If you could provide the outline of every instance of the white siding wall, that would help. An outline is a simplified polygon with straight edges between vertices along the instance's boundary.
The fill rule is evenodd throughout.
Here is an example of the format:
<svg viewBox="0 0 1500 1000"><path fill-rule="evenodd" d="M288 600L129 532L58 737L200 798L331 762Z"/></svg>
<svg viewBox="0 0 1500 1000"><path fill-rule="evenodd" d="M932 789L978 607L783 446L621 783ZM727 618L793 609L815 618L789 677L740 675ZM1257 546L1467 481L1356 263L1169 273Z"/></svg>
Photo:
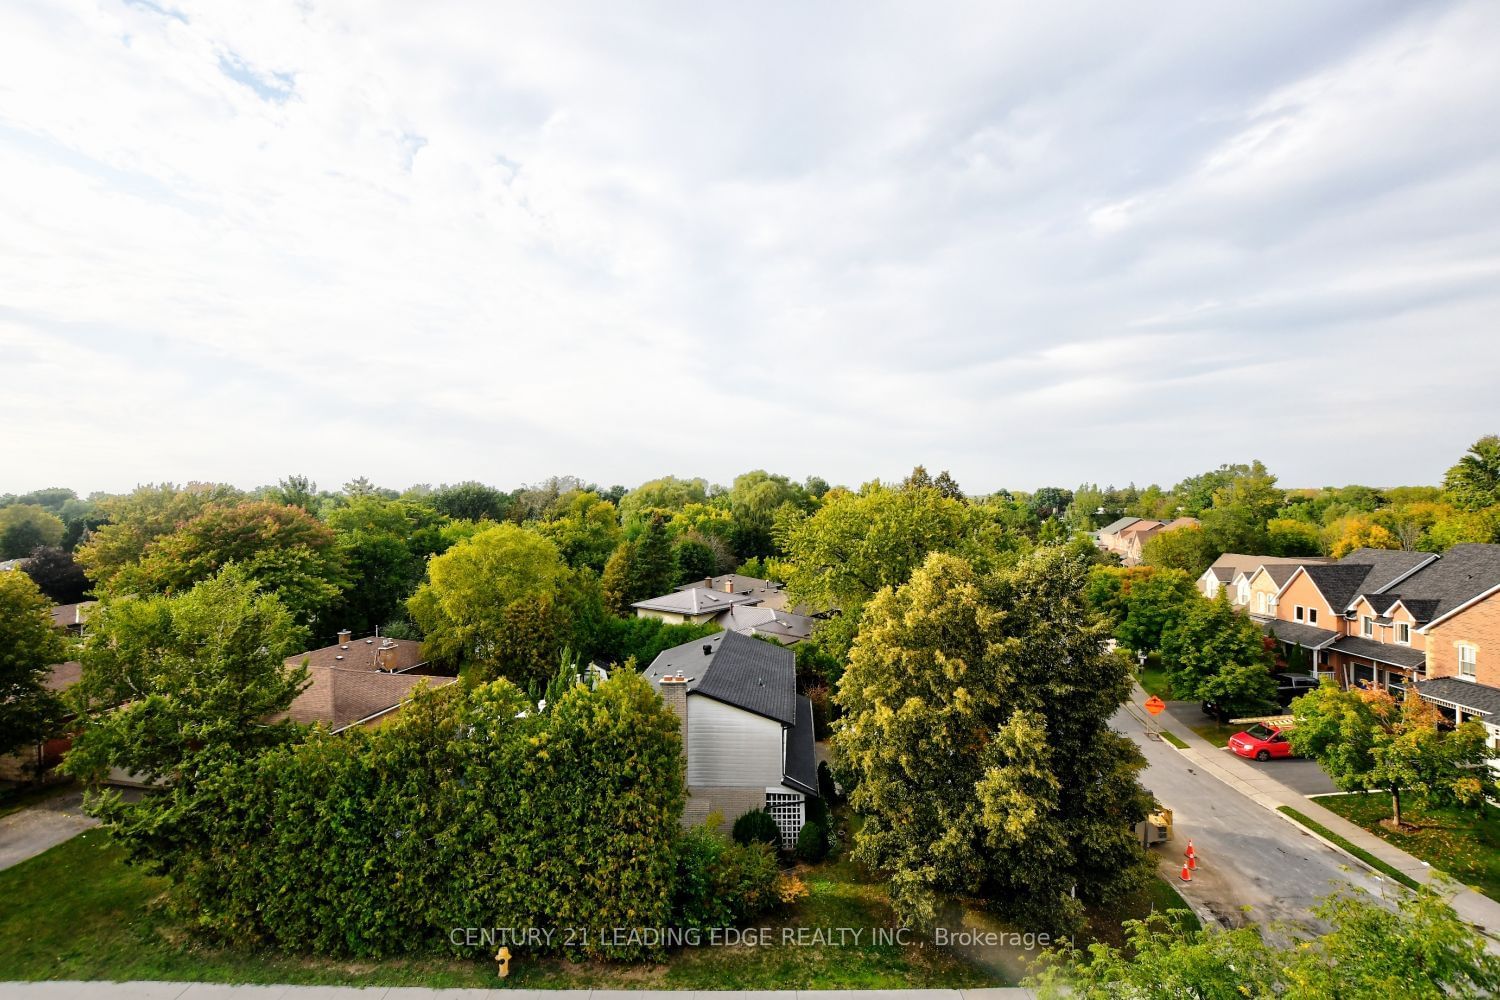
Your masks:
<svg viewBox="0 0 1500 1000"><path fill-rule="evenodd" d="M783 775L782 746L782 727L780 723L707 698L690 694L688 698L689 713L688 732L688 785L755 787L779 786Z"/></svg>

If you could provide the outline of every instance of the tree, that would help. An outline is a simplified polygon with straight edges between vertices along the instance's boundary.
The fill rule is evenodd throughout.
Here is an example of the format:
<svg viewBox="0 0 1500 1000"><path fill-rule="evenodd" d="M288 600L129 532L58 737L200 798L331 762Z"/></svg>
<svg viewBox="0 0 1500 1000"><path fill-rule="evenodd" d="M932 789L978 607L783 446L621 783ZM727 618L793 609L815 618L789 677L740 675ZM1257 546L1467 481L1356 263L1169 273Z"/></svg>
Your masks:
<svg viewBox="0 0 1500 1000"><path fill-rule="evenodd" d="M599 572L620 542L621 534L615 506L592 492L576 491L558 500L558 512L553 519L539 524L537 529L556 544L568 564L575 568L587 567Z"/></svg>
<svg viewBox="0 0 1500 1000"><path fill-rule="evenodd" d="M1316 556L1322 552L1319 529L1315 525L1299 520L1288 518L1272 518L1266 524L1267 553L1276 556Z"/></svg>
<svg viewBox="0 0 1500 1000"><path fill-rule="evenodd" d="M1144 761L1129 740L1109 730L1108 719L1128 694L1128 670L1121 660L1104 653L1105 624L1085 606L1085 565L1062 549L1041 549L1007 569L984 573L960 557L933 552L902 587L883 589L868 605L836 698L846 713L834 736L839 758L854 778L850 803L868 818L856 837L856 859L889 875L892 903L902 921L930 923L939 899L947 894L981 897L1010 919L1051 929L1076 929L1085 904L1107 901L1144 883L1147 863L1130 830L1148 810L1150 799L1135 779Z"/></svg>
<svg viewBox="0 0 1500 1000"><path fill-rule="evenodd" d="M1057 487L1042 487L1032 495L1029 505L1038 519L1044 521L1064 512L1073 501L1072 491Z"/></svg>
<svg viewBox="0 0 1500 1000"><path fill-rule="evenodd" d="M1155 652L1160 648L1163 631L1191 604L1202 600L1192 579L1179 570L1144 567L1095 567L1089 574L1088 593L1090 604L1113 622L1115 639L1135 652Z"/></svg>
<svg viewBox="0 0 1500 1000"><path fill-rule="evenodd" d="M82 601L89 590L90 583L82 568L76 562L72 554L61 548L48 546L35 549L24 565L24 571L53 602L59 604L70 604Z"/></svg>
<svg viewBox="0 0 1500 1000"><path fill-rule="evenodd" d="M778 554L772 531L773 521L779 509L788 504L798 509L805 509L808 501L801 488L784 476L771 474L763 470L756 470L736 477L728 494L729 508L733 522L731 541L734 550L740 557L769 556Z"/></svg>
<svg viewBox="0 0 1500 1000"><path fill-rule="evenodd" d="M704 503L707 499L708 483L702 479L681 479L671 476L645 482L628 493L620 501L618 505L622 522L628 525L645 520L653 512L670 513L681 509L692 503Z"/></svg>
<svg viewBox="0 0 1500 1000"><path fill-rule="evenodd" d="M1436 1000L1490 997L1500 990L1500 959L1489 953L1484 937L1460 918L1444 896L1426 887L1396 899L1393 909L1357 889L1335 894L1318 903L1313 913L1331 928L1318 936L1273 946L1254 925L1231 930L1190 926L1185 910L1158 912L1145 919L1125 921L1125 946L1095 943L1085 951L1069 947L1044 955L1040 973L1026 982L1047 1000L1114 1000L1121 997L1163 998L1192 997L1208 1000L1241 1000L1246 997L1291 1000L1383 1000L1395 996Z"/></svg>
<svg viewBox="0 0 1500 1000"><path fill-rule="evenodd" d="M1391 795L1392 815L1389 824L1400 829L1403 791L1411 791L1441 800L1474 802L1495 790L1486 766L1486 735L1482 724L1473 720L1446 732L1440 724L1443 719L1437 708L1411 691L1400 703L1385 691L1374 689L1341 690L1328 681L1323 686L1293 702L1296 724L1288 736L1296 753L1315 758L1342 791L1385 791Z"/></svg>
<svg viewBox="0 0 1500 1000"><path fill-rule="evenodd" d="M43 595L31 577L22 572L0 572L0 756L51 735L62 714L61 705L46 685L50 666L68 659L68 644L54 626L51 614L52 602Z"/></svg>
<svg viewBox="0 0 1500 1000"><path fill-rule="evenodd" d="M346 577L333 531L302 509L269 501L249 501L231 506L211 505L176 530L150 542L137 565L122 568L108 586L112 592L180 593L232 563L242 566L248 577L274 592L303 625L314 622L338 600Z"/></svg>
<svg viewBox="0 0 1500 1000"><path fill-rule="evenodd" d="M967 498L957 482L953 478L947 469L940 471L939 475L933 480L933 487L944 496L950 499L961 501L965 501Z"/></svg>
<svg viewBox="0 0 1500 1000"><path fill-rule="evenodd" d="M1444 488L1450 501L1461 510L1474 511L1500 505L1500 435L1486 435L1477 440L1457 463L1447 471L1444 480Z"/></svg>
<svg viewBox="0 0 1500 1000"><path fill-rule="evenodd" d="M499 522L504 519L511 505L511 498L504 492L476 481L468 481L453 485L444 484L427 499L433 508L451 518L476 521L485 519Z"/></svg>
<svg viewBox="0 0 1500 1000"><path fill-rule="evenodd" d="M317 485L306 476L292 475L280 480L277 487L268 492L270 497L283 505L299 507L311 514L318 513L319 499Z"/></svg>
<svg viewBox="0 0 1500 1000"><path fill-rule="evenodd" d="M425 634L424 652L431 658L452 663L474 665L486 679L505 675L521 685L549 673L566 639L566 625L559 599L569 573L555 544L537 533L510 523L491 526L430 560L427 580L408 601L408 610Z"/></svg>
<svg viewBox="0 0 1500 1000"><path fill-rule="evenodd" d="M243 495L231 486L193 482L181 488L169 483L141 486L130 494L105 498L98 502L98 513L106 520L76 552L76 557L91 579L102 588L110 587L117 576L138 562L151 542L174 531L212 505L234 504Z"/></svg>
<svg viewBox="0 0 1500 1000"><path fill-rule="evenodd" d="M63 521L40 506L28 504L17 504L0 509L0 558L18 558L28 556L36 549L43 546L57 546L63 539L65 528Z"/></svg>
<svg viewBox="0 0 1500 1000"><path fill-rule="evenodd" d="M1419 547L1426 551L1443 552L1457 544L1468 543L1489 543L1500 541L1500 508L1487 508L1474 511L1459 511L1450 509L1438 516L1423 534Z"/></svg>
<svg viewBox="0 0 1500 1000"><path fill-rule="evenodd" d="M607 606L616 614L628 615L632 603L669 593L677 584L680 574L671 540L661 514L655 514L647 521L637 538L621 545L606 564L601 582Z"/></svg>
<svg viewBox="0 0 1500 1000"><path fill-rule="evenodd" d="M1142 547L1142 560L1145 564L1161 568L1182 570L1194 579L1201 575L1222 552L1202 527L1189 524L1169 531L1160 531L1147 540Z"/></svg>
<svg viewBox="0 0 1500 1000"><path fill-rule="evenodd" d="M1250 714L1274 705L1275 682L1270 673L1275 661L1265 635L1252 619L1234 610L1223 593L1217 599L1195 598L1161 634L1161 656L1174 695L1181 699L1210 701L1232 715Z"/></svg>
<svg viewBox="0 0 1500 1000"><path fill-rule="evenodd" d="M1329 555L1339 559L1358 548L1399 549L1401 545L1397 538L1389 531L1367 515L1352 515L1338 519L1330 527L1327 534Z"/></svg>
<svg viewBox="0 0 1500 1000"><path fill-rule="evenodd" d="M363 635L403 617L404 603L421 582L428 557L447 548L442 535L443 516L424 504L406 500L390 500L375 496L358 497L328 512L327 525L334 533L349 582L333 614L339 626Z"/></svg>

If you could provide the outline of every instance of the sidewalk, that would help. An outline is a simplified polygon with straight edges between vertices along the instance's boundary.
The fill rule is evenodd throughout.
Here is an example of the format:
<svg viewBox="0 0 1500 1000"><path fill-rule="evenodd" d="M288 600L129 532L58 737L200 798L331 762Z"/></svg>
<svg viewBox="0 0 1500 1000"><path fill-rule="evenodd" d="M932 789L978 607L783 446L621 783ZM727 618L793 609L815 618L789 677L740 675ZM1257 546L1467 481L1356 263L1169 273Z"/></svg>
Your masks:
<svg viewBox="0 0 1500 1000"><path fill-rule="evenodd" d="M1147 726L1160 731L1164 721L1170 722L1170 732L1188 745L1188 749L1177 751L1204 772L1218 779L1287 822L1295 822L1277 809L1284 805L1290 807L1423 885L1434 882L1433 870L1430 866L1304 796L1269 775L1265 768L1212 745L1190 729L1186 720L1174 715L1170 708L1156 718L1146 717ZM1468 887L1459 886L1451 905L1462 918L1490 937L1500 936L1500 904ZM1131 711L1140 713L1139 706L1147 696L1137 684L1134 690Z"/></svg>
<svg viewBox="0 0 1500 1000"><path fill-rule="evenodd" d="M82 792L72 792L27 807L0 819L0 870L8 868L45 851L96 825L97 821L82 812Z"/></svg>
<svg viewBox="0 0 1500 1000"><path fill-rule="evenodd" d="M477 1000L481 998L508 998L512 1000L1029 1000L1035 995L1029 990L1018 988L880 990L703 991L436 989L413 987L268 986L170 982L140 982L61 981L32 983L0 983L0 1000L30 1000L43 997L61 1000L210 1000L409 1000Z"/></svg>

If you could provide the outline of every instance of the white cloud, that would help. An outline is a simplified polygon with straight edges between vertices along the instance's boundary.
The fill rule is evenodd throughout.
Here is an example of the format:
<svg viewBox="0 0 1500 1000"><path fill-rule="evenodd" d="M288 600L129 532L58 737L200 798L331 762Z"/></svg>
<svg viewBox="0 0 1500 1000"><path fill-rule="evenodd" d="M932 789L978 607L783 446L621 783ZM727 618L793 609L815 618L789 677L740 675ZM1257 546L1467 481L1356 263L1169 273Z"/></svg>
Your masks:
<svg viewBox="0 0 1500 1000"><path fill-rule="evenodd" d="M298 470L331 484L362 473L389 485L478 477L506 485L564 471L626 484L668 471L723 479L757 465L851 482L947 464L969 488L1177 478L1224 461L1261 456L1289 482L1430 480L1499 416L1488 392L1454 391L1496 371L1497 264L1500 13L1490 5L1265 4L1241 11L1100 6L1081 19L1030 5L710 8L448 4L422 8L349 2L157 5L66 0L0 10L0 349L7 389L0 401L0 491L62 482L86 490L157 479L222 478L250 486ZM1382 429L1380 458L1341 445L1373 422Z"/></svg>

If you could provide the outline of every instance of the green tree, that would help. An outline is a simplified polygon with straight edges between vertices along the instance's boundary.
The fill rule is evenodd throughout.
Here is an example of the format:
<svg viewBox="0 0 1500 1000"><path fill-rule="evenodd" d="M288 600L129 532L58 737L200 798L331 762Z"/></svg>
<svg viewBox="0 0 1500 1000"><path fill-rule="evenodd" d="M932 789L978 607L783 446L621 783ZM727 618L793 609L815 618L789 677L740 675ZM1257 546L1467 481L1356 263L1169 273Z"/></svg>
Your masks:
<svg viewBox="0 0 1500 1000"><path fill-rule="evenodd" d="M232 563L242 566L248 577L276 594L302 624L315 622L339 599L346 576L333 531L302 509L269 501L249 501L231 506L211 505L176 530L149 542L138 564L122 569L109 585L115 593L180 593Z"/></svg>
<svg viewBox="0 0 1500 1000"><path fill-rule="evenodd" d="M1192 579L1179 570L1150 567L1096 567L1090 571L1087 591L1091 605L1114 623L1114 637L1135 652L1154 652L1160 649L1163 631L1192 604L1202 600Z"/></svg>
<svg viewBox="0 0 1500 1000"><path fill-rule="evenodd" d="M801 487L784 476L771 474L763 470L756 470L736 477L728 494L730 512L733 520L732 547L741 558L777 555L772 529L777 510L788 503L797 509L805 509L809 502Z"/></svg>
<svg viewBox="0 0 1500 1000"><path fill-rule="evenodd" d="M1327 550L1334 558L1340 558L1359 548L1398 549L1402 546L1398 539L1388 530L1368 515L1351 515L1337 519L1328 529L1326 534Z"/></svg>
<svg viewBox="0 0 1500 1000"><path fill-rule="evenodd" d="M1202 527L1189 524L1172 530L1159 532L1146 541L1142 547L1142 561L1146 564L1160 568L1181 570L1195 579L1203 573L1223 551Z"/></svg>
<svg viewBox="0 0 1500 1000"><path fill-rule="evenodd" d="M567 622L562 621L561 592L569 573L555 544L537 533L508 522L492 526L457 544L428 562L428 579L408 601L408 610L425 635L424 651L431 659L475 666L485 678L508 676L522 684L550 670L566 640ZM534 626L542 631L527 634L525 630Z"/></svg>
<svg viewBox="0 0 1500 1000"><path fill-rule="evenodd" d="M1471 511L1500 506L1500 435L1486 435L1477 440L1457 463L1447 471L1444 480L1444 488L1450 501L1461 510Z"/></svg>
<svg viewBox="0 0 1500 1000"><path fill-rule="evenodd" d="M1392 797L1392 825L1401 826L1402 792L1409 791L1437 800L1475 802L1495 789L1484 762L1487 756L1485 731L1478 721L1470 721L1447 732L1438 709L1411 691L1400 703L1385 691L1370 689L1341 690L1329 682L1292 703L1297 725L1288 734L1295 752L1315 758L1339 787L1346 791L1385 791Z"/></svg>
<svg viewBox="0 0 1500 1000"><path fill-rule="evenodd" d="M110 588L117 576L140 560L151 542L174 531L210 506L236 503L243 496L238 490L223 484L192 483L180 488L170 483L141 486L129 494L104 498L97 505L97 513L106 520L76 552L77 559L94 582L102 588Z"/></svg>
<svg viewBox="0 0 1500 1000"><path fill-rule="evenodd" d="M286 709L307 680L304 669L284 663L307 640L277 597L262 591L243 569L232 565L180 595L105 599L95 611L82 653L83 679L68 692L84 723L63 765L66 772L94 783L118 767L147 782L160 781L166 790L129 803L112 791L91 797L90 810L103 819L134 860L157 872L171 873L188 847L202 843L217 816L200 795L199 780L222 760L247 757L294 736L293 724L268 722Z"/></svg>
<svg viewBox="0 0 1500 1000"><path fill-rule="evenodd" d="M671 539L661 514L653 514L635 539L621 544L607 562L601 581L607 607L616 614L629 615L632 603L669 593L678 583L680 573Z"/></svg>
<svg viewBox="0 0 1500 1000"><path fill-rule="evenodd" d="M1266 524L1267 553L1276 556L1316 556L1322 552L1320 534L1317 527L1304 521L1287 518L1272 518Z"/></svg>
<svg viewBox="0 0 1500 1000"><path fill-rule="evenodd" d="M59 545L64 538L65 526L62 520L39 505L17 504L0 509L0 558L16 558L28 556L38 547Z"/></svg>
<svg viewBox="0 0 1500 1000"><path fill-rule="evenodd" d="M477 481L467 481L452 485L444 484L431 494L428 501L433 508L451 518L472 521L486 520L499 521L504 519L512 503L510 495Z"/></svg>
<svg viewBox="0 0 1500 1000"><path fill-rule="evenodd" d="M0 756L49 736L62 714L61 705L46 685L50 666L69 659L69 645L53 625L50 602L27 574L18 572L0 572Z"/></svg>
<svg viewBox="0 0 1500 1000"><path fill-rule="evenodd" d="M1039 973L1028 982L1044 1000L1116 1000L1121 997L1214 1000L1272 1000L1384 1000L1396 996L1418 1000L1477 1000L1500 991L1500 959L1489 953L1484 937L1460 918L1442 895L1427 888L1397 898L1392 908L1357 890L1327 896L1313 911L1329 928L1325 933L1280 945L1271 944L1254 925L1232 930L1192 927L1181 909L1126 922L1124 947L1095 942L1085 951L1068 947L1045 955Z"/></svg>
<svg viewBox="0 0 1500 1000"><path fill-rule="evenodd" d="M708 483L702 479L681 479L671 476L645 482L628 493L618 503L621 520L628 525L636 524L648 519L652 512L660 512L668 515L694 503L704 503L707 499Z"/></svg>
<svg viewBox="0 0 1500 1000"><path fill-rule="evenodd" d="M597 572L602 571L609 557L619 545L621 532L615 506L592 492L576 491L560 499L556 516L551 520L538 524L537 529L556 544L568 564L575 568L587 567Z"/></svg>
<svg viewBox="0 0 1500 1000"><path fill-rule="evenodd" d="M447 548L442 535L443 516L423 503L364 495L330 511L326 520L336 539L349 582L333 614L339 626L363 635L403 617L405 600L420 586L428 557Z"/></svg>
<svg viewBox="0 0 1500 1000"><path fill-rule="evenodd" d="M268 491L268 496L277 502L289 506L297 506L310 514L317 515L321 503L316 483L303 475L293 475L279 480L277 487Z"/></svg>
<svg viewBox="0 0 1500 1000"><path fill-rule="evenodd" d="M856 859L889 875L892 902L902 921L927 923L943 895L979 896L1008 918L1051 929L1077 929L1085 904L1107 901L1142 884L1148 873L1144 856L1131 833L1151 801L1135 778L1145 762L1130 741L1110 731L1107 720L1128 694L1128 669L1104 651L1105 626L1084 601L1085 565L1061 549L1042 549L1006 570L983 574L961 557L933 553L900 589L885 588L868 605L836 698L846 713L833 736L839 757L854 779L851 805L868 818L856 837Z"/></svg>
<svg viewBox="0 0 1500 1000"><path fill-rule="evenodd" d="M1162 631L1161 656L1172 690L1177 698L1211 701L1232 715L1251 714L1274 705L1275 682L1270 673L1275 658L1260 627L1251 618L1234 610L1223 593L1213 601L1200 596L1186 604L1177 618Z"/></svg>

